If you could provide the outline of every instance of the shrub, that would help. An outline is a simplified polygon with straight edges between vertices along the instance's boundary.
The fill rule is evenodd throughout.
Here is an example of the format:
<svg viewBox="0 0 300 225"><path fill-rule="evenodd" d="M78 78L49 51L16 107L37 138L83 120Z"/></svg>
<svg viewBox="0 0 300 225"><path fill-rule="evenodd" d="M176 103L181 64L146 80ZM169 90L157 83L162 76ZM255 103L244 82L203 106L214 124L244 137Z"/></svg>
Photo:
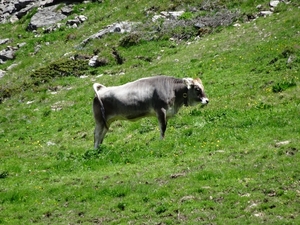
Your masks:
<svg viewBox="0 0 300 225"><path fill-rule="evenodd" d="M37 86L41 84L46 83L50 81L50 79L57 77L72 76L78 77L84 74L87 69L88 71L88 65L86 61L84 60L61 59L49 65L49 66L41 68L33 72L30 76L32 79L32 83Z"/></svg>
<svg viewBox="0 0 300 225"><path fill-rule="evenodd" d="M141 36L138 32L132 32L134 33L130 33L121 38L119 45L123 47L128 47L136 45L140 42Z"/></svg>
<svg viewBox="0 0 300 225"><path fill-rule="evenodd" d="M284 91L289 88L296 86L296 82L293 80L289 81L285 81L280 83L275 84L272 88L272 90L274 93L278 93Z"/></svg>

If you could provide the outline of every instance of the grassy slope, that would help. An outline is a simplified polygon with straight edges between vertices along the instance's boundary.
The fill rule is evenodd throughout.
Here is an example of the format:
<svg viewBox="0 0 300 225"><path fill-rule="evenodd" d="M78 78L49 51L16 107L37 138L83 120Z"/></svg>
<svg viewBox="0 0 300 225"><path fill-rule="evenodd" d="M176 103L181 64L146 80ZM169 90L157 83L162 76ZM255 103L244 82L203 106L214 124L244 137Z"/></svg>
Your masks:
<svg viewBox="0 0 300 225"><path fill-rule="evenodd" d="M299 97L299 24L297 14L300 10L291 6L281 6L279 13L267 18L261 18L238 27L231 27L188 44L182 42L178 46L168 42L143 43L120 51L127 60L125 65L101 68L98 73L114 73L125 70L124 76L103 76L97 79L93 76L83 79L72 77L52 80L51 86L60 85L66 87L55 95L46 90L36 93L28 91L16 95L1 104L0 153L0 200L0 223L45 224L88 223L121 224L153 224L157 223L174 224L212 223L217 224L265 223L270 224L299 223L299 149L300 144ZM211 101L208 107L183 108L175 119L170 119L165 141L160 141L156 118L144 119L136 123L116 122L104 142L101 152L92 149L93 120L91 113L91 102L93 95L91 85L95 79L107 85L123 83L140 77L161 74L173 75L179 77L196 76L200 73ZM41 50L38 56L43 56L45 63L72 50L72 43L63 44L59 41ZM44 61L31 62L32 66L26 65L31 59L23 59L21 65L14 71L13 78L28 72ZM136 60L135 55L147 56L149 53L154 60L150 63ZM298 56L291 64L285 63L290 55ZM275 143L287 140L289 144L275 147ZM62 106L61 111L52 111L51 106ZM283 91L276 93L278 87L289 87ZM48 53L55 46L61 46L57 51ZM85 32L78 29L78 36ZM98 30L95 26L90 33ZM33 100L33 104L25 104Z"/></svg>

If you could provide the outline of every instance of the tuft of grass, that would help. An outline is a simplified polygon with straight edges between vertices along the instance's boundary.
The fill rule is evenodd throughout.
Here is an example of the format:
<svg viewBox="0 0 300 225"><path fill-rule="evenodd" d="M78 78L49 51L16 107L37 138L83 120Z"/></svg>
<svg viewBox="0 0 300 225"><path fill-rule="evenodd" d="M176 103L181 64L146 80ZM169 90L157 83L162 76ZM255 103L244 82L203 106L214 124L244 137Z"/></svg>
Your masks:
<svg viewBox="0 0 300 225"><path fill-rule="evenodd" d="M2 179L7 178L9 174L8 173L7 171L4 171L0 173L0 179Z"/></svg>
<svg viewBox="0 0 300 225"><path fill-rule="evenodd" d="M280 83L278 83L272 86L272 90L275 94L276 93L284 91L289 88L294 87L297 85L295 81L293 80L289 81L285 81Z"/></svg>

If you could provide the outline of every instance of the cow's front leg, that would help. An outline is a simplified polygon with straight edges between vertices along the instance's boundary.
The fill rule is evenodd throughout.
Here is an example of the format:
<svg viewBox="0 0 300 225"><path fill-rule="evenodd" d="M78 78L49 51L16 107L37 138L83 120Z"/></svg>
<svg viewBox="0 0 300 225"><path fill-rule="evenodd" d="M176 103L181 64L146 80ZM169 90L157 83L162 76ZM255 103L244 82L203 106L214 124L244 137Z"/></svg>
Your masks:
<svg viewBox="0 0 300 225"><path fill-rule="evenodd" d="M160 130L160 135L161 139L164 139L166 129L167 125L166 110L167 109L161 108L160 110L155 113L157 113L157 117L159 122Z"/></svg>
<svg viewBox="0 0 300 225"><path fill-rule="evenodd" d="M99 148L100 144L102 144L104 138L108 130L104 124L100 123L97 122L95 127L94 134L94 147L95 149Z"/></svg>

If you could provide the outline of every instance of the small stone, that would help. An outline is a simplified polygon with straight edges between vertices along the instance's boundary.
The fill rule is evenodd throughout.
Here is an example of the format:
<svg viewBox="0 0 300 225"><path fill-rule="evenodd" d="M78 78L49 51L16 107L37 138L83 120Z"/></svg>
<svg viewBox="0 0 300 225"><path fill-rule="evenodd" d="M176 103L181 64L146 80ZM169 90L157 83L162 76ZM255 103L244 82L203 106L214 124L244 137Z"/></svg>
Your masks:
<svg viewBox="0 0 300 225"><path fill-rule="evenodd" d="M273 7L277 7L277 5L281 2L277 0L274 1L270 1L270 6Z"/></svg>
<svg viewBox="0 0 300 225"><path fill-rule="evenodd" d="M260 16L268 16L273 14L273 12L269 11L261 11L260 14Z"/></svg>
<svg viewBox="0 0 300 225"><path fill-rule="evenodd" d="M4 76L6 72L5 71L0 69L0 78L4 77Z"/></svg>
<svg viewBox="0 0 300 225"><path fill-rule="evenodd" d="M283 141L275 143L275 147L280 147L280 146L289 144L290 142L288 139L287 141Z"/></svg>

